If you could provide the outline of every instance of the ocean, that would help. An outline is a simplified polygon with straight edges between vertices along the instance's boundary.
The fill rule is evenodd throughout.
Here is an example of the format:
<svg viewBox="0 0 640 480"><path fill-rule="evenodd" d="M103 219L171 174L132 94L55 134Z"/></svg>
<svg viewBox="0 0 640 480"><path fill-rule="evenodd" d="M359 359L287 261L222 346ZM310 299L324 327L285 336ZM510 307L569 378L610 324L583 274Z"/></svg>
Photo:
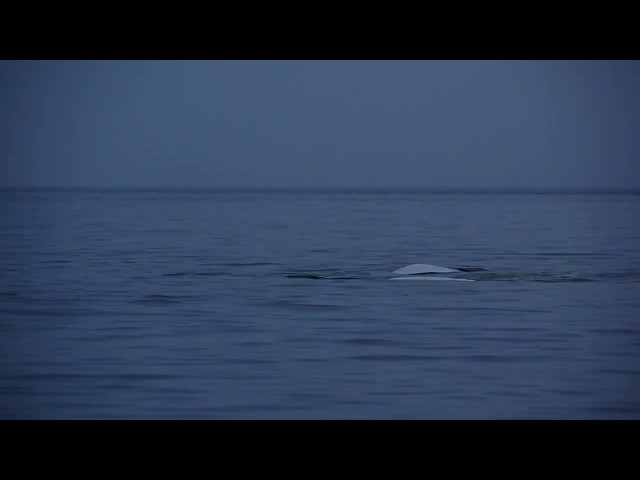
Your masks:
<svg viewBox="0 0 640 480"><path fill-rule="evenodd" d="M575 192L483 192L372 190L2 189L0 201L0 419L640 419L640 193ZM470 270L443 275L475 281L392 281L393 271L415 262Z"/></svg>

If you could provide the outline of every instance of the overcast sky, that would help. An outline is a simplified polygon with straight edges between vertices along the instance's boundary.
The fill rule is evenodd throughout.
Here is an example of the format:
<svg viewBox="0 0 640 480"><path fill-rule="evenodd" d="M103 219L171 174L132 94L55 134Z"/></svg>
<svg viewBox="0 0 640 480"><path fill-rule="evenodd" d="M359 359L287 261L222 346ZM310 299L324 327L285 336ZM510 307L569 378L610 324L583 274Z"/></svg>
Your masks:
<svg viewBox="0 0 640 480"><path fill-rule="evenodd" d="M136 61L0 61L0 186L209 187L325 187L551 188L640 188L640 61Z"/></svg>

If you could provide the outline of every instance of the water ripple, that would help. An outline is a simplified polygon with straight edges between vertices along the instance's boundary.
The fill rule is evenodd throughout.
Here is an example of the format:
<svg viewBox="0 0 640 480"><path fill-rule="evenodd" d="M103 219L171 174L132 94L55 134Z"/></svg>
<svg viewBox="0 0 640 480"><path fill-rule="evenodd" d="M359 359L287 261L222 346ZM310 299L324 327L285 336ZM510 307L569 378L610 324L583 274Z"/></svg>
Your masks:
<svg viewBox="0 0 640 480"><path fill-rule="evenodd" d="M345 358L355 360L373 361L390 362L402 362L425 361L429 361L442 360L442 357L426 355L410 354L370 354L366 355L357 355L345 357Z"/></svg>

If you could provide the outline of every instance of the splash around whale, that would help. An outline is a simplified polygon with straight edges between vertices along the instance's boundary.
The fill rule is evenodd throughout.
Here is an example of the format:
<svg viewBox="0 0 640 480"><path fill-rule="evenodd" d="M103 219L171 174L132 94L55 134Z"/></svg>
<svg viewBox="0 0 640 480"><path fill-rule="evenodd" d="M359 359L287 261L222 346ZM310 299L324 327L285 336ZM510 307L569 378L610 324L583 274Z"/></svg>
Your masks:
<svg viewBox="0 0 640 480"><path fill-rule="evenodd" d="M451 277L436 275L431 275L429 274L452 273L459 273L476 271L480 271L485 269L473 267L467 267L451 268L428 264L411 264L393 271L392 274L401 276L390 277L390 280L407 280L430 281L465 281L470 282L475 280L471 279Z"/></svg>

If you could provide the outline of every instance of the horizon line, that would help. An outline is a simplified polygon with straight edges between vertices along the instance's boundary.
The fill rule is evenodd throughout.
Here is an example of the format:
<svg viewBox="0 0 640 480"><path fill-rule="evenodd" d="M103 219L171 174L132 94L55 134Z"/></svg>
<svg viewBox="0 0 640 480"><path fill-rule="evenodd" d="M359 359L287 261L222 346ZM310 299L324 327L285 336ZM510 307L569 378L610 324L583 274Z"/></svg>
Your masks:
<svg viewBox="0 0 640 480"><path fill-rule="evenodd" d="M575 186L567 187L465 187L403 186L248 186L110 186L54 186L32 185L0 185L0 190L37 190L60 191L171 191L228 192L341 192L364 193L380 192L409 193L603 193L640 194L640 187L579 187Z"/></svg>

